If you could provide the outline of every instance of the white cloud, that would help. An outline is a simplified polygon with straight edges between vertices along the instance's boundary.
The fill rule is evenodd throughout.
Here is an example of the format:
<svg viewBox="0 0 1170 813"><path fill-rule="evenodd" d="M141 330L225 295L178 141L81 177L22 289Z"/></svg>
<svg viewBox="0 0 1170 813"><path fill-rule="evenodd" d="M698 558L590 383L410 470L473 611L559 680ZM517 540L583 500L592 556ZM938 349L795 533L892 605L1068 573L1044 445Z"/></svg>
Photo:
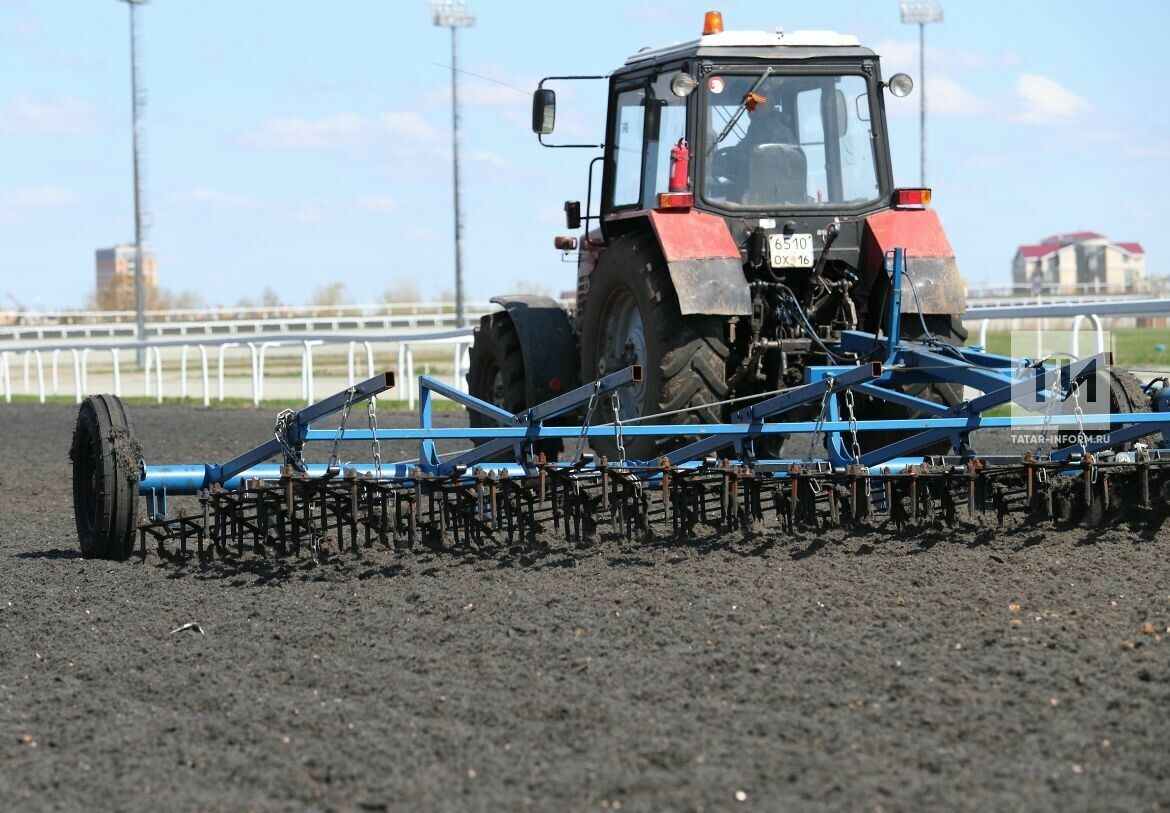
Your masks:
<svg viewBox="0 0 1170 813"><path fill-rule="evenodd" d="M1008 50L993 53L963 48L938 48L928 45L925 50L925 59L928 76L936 71L947 73L977 72L1018 67L1021 62L1020 53ZM872 48L881 58L883 76L888 77L899 71L905 71L917 79L919 63L918 42L911 40L898 40L886 39Z"/></svg>
<svg viewBox="0 0 1170 813"><path fill-rule="evenodd" d="M932 114L947 116L977 116L989 112L992 107L987 101L976 96L950 77L944 76L930 77L925 90L928 111Z"/></svg>
<svg viewBox="0 0 1170 813"><path fill-rule="evenodd" d="M17 222L27 223L32 211L49 212L69 207L81 202L80 196L71 190L60 186L45 185L31 187L0 189L0 222L8 223Z"/></svg>
<svg viewBox="0 0 1170 813"><path fill-rule="evenodd" d="M515 88L496 84L481 80L460 80L459 98L461 105L465 104L470 107L493 107L522 108L531 104L531 95L527 92L521 91ZM534 89L537 83L533 83Z"/></svg>
<svg viewBox="0 0 1170 813"><path fill-rule="evenodd" d="M539 82L538 77L510 73L498 65L490 63L477 63L472 70L461 70L459 78L459 105L471 108L490 108L523 109L530 106L532 94ZM448 79L446 84L433 87L420 97L418 104L427 107L450 108L450 87ZM449 75L450 67L436 63L436 67Z"/></svg>
<svg viewBox="0 0 1170 813"><path fill-rule="evenodd" d="M230 212L254 210L262 208L263 204L259 199L252 196L226 192L205 188L199 188L192 191L174 196L175 203L198 206L214 212Z"/></svg>
<svg viewBox="0 0 1170 813"><path fill-rule="evenodd" d="M439 233L431 227L415 225L408 228L405 233L407 238L413 242L433 242L439 239Z"/></svg>
<svg viewBox="0 0 1170 813"><path fill-rule="evenodd" d="M891 116L917 116L919 107L918 94L925 92L928 115L950 117L972 117L990 115L995 112L995 104L990 100L976 95L950 76L942 75L930 75L925 90L917 84L911 96L902 98L886 95L886 109Z"/></svg>
<svg viewBox="0 0 1170 813"><path fill-rule="evenodd" d="M60 95L42 98L36 98L20 95L11 97L0 109L0 133L43 135L87 135L97 130L97 119L92 102L74 97Z"/></svg>
<svg viewBox="0 0 1170 813"><path fill-rule="evenodd" d="M1058 123L1070 120L1079 114L1091 112L1094 108L1085 99L1053 80L1037 74L1022 73L1013 90L1022 107L1014 118L1021 123L1040 124Z"/></svg>
<svg viewBox="0 0 1170 813"><path fill-rule="evenodd" d="M999 153L969 153L960 158L960 164L965 168L978 171L997 170L1010 167L1013 159L1010 155Z"/></svg>
<svg viewBox="0 0 1170 813"><path fill-rule="evenodd" d="M628 15L631 19L638 22L665 23L678 21L678 8L666 3L652 2L642 2L635 5Z"/></svg>
<svg viewBox="0 0 1170 813"><path fill-rule="evenodd" d="M385 139L405 140L423 143L438 138L438 133L420 114L413 112L388 111L373 117L349 112L335 112L316 118L294 117L268 119L258 131L241 135L241 141L250 146L271 149L307 149L359 147L368 146Z"/></svg>
<svg viewBox="0 0 1170 813"><path fill-rule="evenodd" d="M475 149L471 151L470 157L472 161L490 166L490 167L503 169L511 167L511 163L501 156L488 150L480 149Z"/></svg>
<svg viewBox="0 0 1170 813"><path fill-rule="evenodd" d="M396 201L388 196L382 195L373 195L356 198L356 204L358 209L365 212L379 214L391 212L397 208Z"/></svg>
<svg viewBox="0 0 1170 813"><path fill-rule="evenodd" d="M323 223L327 220L325 212L318 204L306 203L296 206L285 214L282 218L288 221L300 225L318 225Z"/></svg>
<svg viewBox="0 0 1170 813"><path fill-rule="evenodd" d="M404 112L385 112L379 118L379 127L386 135L397 138L405 138L420 142L428 142L439 137L438 131L424 118L416 112L408 111Z"/></svg>
<svg viewBox="0 0 1170 813"><path fill-rule="evenodd" d="M0 190L0 207L14 209L54 209L74 205L80 203L80 197L72 190L59 186L42 186L18 188Z"/></svg>

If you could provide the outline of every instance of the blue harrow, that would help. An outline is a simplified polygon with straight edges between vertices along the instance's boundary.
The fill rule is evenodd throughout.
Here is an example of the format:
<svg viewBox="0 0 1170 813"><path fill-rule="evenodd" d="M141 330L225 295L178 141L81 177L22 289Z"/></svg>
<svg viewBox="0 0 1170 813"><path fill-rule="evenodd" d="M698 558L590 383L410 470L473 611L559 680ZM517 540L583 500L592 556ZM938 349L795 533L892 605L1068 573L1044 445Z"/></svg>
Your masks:
<svg viewBox="0 0 1170 813"><path fill-rule="evenodd" d="M156 464L144 462L124 404L111 395L93 396L82 405L73 444L75 509L82 552L86 556L119 559L153 548L168 555L273 552L295 555L366 546L474 546L580 540L598 533L692 537L704 528L789 533L800 529L975 522L985 513L1001 524L1010 513L1035 521L1097 525L1119 520L1161 522L1170 508L1170 390L1165 379L1145 384L1112 364L1110 353L1055 361L1018 359L936 341L900 341L900 286L892 285L894 303L882 335L848 331L826 347L835 363L807 369L804 384L744 402L725 423L706 425L636 421L593 423L597 405L641 381L643 371L634 365L514 414L423 375L417 428L378 427L375 399L395 386L393 373L380 374L301 410L281 412L271 438L222 464ZM443 428L433 425L433 397L449 398L497 424L486 428ZM976 430L1000 429L1040 438L1016 455L980 454ZM952 408L908 394L911 384L958 383L978 394ZM921 417L886 420L857 419L854 397L885 400ZM655 460L620 460L625 438L660 437L670 452ZM381 461L381 441L418 442L418 456L408 461ZM341 462L342 442L369 444L369 460ZM590 454L587 446L596 437L611 440L619 459ZM309 444L332 448L325 463L306 462ZM903 258L899 250L887 257L887 273L900 280ZM368 426L350 426L352 409L365 402ZM570 451L550 460L539 450L556 440ZM1030 414L992 414L1011 404L1027 404ZM183 509L171 511L171 498L191 498ZM454 453L440 455L437 444L460 445ZM803 454L767 454L767 450L795 448ZM315 428L338 414L338 428ZM1109 406L1085 413L1081 401Z"/></svg>

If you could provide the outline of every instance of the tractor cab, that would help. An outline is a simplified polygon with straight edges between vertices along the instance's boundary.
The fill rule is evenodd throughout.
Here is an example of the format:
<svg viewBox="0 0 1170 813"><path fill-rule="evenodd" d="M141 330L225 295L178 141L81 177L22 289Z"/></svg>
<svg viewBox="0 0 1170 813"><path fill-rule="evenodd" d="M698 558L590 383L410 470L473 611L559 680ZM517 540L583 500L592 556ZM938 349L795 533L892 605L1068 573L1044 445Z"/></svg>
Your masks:
<svg viewBox="0 0 1170 813"><path fill-rule="evenodd" d="M614 214L642 209L687 207L735 218L757 219L786 215L811 221L887 207L892 185L878 58L852 37L826 32L767 33L763 32L720 32L678 46L635 54L612 78L601 211L603 224ZM687 190L693 197L669 198L672 155L680 141L685 143L689 160Z"/></svg>

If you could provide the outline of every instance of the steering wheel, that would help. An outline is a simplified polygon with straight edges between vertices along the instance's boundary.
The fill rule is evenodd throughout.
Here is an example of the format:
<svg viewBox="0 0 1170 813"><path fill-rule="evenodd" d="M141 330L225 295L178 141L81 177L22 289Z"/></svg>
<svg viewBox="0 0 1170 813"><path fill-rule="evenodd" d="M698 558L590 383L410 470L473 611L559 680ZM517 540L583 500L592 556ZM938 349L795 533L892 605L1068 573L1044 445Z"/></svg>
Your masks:
<svg viewBox="0 0 1170 813"><path fill-rule="evenodd" d="M738 182L741 166L738 153L738 145L717 149L712 156L711 165L712 175L720 181L734 184Z"/></svg>

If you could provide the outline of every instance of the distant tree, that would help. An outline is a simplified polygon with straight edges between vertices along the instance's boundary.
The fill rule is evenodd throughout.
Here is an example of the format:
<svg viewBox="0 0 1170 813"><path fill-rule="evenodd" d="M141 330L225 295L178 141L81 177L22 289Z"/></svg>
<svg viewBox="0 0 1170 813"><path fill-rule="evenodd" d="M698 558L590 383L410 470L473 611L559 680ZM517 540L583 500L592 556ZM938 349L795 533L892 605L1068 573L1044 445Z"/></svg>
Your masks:
<svg viewBox="0 0 1170 813"><path fill-rule="evenodd" d="M260 297L260 305L267 308L277 307L283 304L278 293L270 286L266 286Z"/></svg>
<svg viewBox="0 0 1170 813"><path fill-rule="evenodd" d="M420 301L420 295L416 284L413 279L403 279L397 280L388 288L382 293L382 301L387 304L409 302L416 302Z"/></svg>
<svg viewBox="0 0 1170 813"><path fill-rule="evenodd" d="M153 293L149 307L153 309L164 310L188 310L202 307L204 303L202 297L192 291L173 291L165 289L159 289Z"/></svg>
<svg viewBox="0 0 1170 813"><path fill-rule="evenodd" d="M511 287L511 293L527 295L552 296L552 289L545 285L529 280L518 280L513 283Z"/></svg>
<svg viewBox="0 0 1170 813"><path fill-rule="evenodd" d="M203 307L205 303L201 296L191 291L180 291L173 295L172 304L172 309L185 310L191 310Z"/></svg>
<svg viewBox="0 0 1170 813"><path fill-rule="evenodd" d="M335 282L321 286L316 289L310 302L310 305L324 307L349 304L349 294L344 282Z"/></svg>

